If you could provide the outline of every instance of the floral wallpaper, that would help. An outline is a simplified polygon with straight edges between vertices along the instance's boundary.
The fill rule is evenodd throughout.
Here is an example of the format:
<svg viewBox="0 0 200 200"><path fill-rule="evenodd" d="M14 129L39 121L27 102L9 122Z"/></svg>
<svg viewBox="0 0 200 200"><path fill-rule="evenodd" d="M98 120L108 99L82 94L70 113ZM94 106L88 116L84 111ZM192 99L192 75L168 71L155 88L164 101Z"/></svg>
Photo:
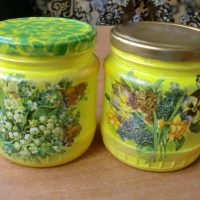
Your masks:
<svg viewBox="0 0 200 200"><path fill-rule="evenodd" d="M200 28L200 0L32 0L33 11L34 15L39 16L53 16L68 17L78 19L92 24L99 25L115 25L126 21L137 22L143 20L148 20L178 23L195 27Z"/></svg>

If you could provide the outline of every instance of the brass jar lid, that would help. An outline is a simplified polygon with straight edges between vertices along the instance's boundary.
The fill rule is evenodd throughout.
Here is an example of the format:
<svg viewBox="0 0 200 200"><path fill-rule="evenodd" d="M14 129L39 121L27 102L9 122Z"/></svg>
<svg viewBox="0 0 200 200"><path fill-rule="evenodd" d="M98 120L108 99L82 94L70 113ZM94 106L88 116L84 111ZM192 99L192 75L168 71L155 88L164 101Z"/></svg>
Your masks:
<svg viewBox="0 0 200 200"><path fill-rule="evenodd" d="M140 22L138 23L123 24L113 28L111 32L111 41L112 45L120 50L132 53L140 56L145 57L162 60L175 61L189 61L200 60L200 30L195 28L174 24L169 23L151 22Z"/></svg>

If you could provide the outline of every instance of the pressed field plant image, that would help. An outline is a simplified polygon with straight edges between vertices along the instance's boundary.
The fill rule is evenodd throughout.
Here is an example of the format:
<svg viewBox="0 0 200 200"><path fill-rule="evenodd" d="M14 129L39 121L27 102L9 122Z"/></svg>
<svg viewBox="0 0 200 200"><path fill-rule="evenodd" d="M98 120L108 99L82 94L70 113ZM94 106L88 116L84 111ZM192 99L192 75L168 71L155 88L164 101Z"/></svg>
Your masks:
<svg viewBox="0 0 200 200"><path fill-rule="evenodd" d="M110 126L119 137L120 137L121 141L128 141L139 150L142 152L149 152L147 161L156 161L165 159L168 146L175 151L179 151L184 145L186 141L186 134L199 134L200 130L200 91L199 86L200 80L200 76L197 76L196 81L196 90L190 94L187 88L181 88L178 83L173 82L169 83L167 90L163 91L162 89L165 82L164 80L158 80L154 83L138 79L131 71L125 81L122 77L120 81L114 81L112 84L111 91L105 94L105 98L109 101L109 110L107 113L107 118Z"/></svg>
<svg viewBox="0 0 200 200"><path fill-rule="evenodd" d="M67 78L62 80L56 84L47 82L36 83L19 75L14 76L12 75L0 80L0 141L2 150L10 156L15 156L24 161L40 162L40 160L49 158L52 159L55 154L62 154L73 144L75 137L81 132L80 116L80 112L78 108L80 101L84 101L87 99L85 92L87 85L85 82L74 85L73 82L68 80Z"/></svg>

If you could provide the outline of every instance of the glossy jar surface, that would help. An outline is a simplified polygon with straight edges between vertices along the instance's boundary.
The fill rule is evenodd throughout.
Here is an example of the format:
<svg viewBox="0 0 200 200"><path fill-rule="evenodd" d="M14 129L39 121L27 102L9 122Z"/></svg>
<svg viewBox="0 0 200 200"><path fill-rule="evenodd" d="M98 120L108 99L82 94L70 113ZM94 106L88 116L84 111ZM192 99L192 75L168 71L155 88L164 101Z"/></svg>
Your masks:
<svg viewBox="0 0 200 200"><path fill-rule="evenodd" d="M23 18L21 19L9 20L0 23L0 36L2 39L0 43L0 117L1 124L0 131L0 153L10 160L26 166L37 167L48 167L63 164L76 158L82 154L89 146L93 138L96 126L96 93L98 66L98 61L96 57L93 53L96 35L95 30L88 24L73 20L58 18Z"/></svg>
<svg viewBox="0 0 200 200"><path fill-rule="evenodd" d="M105 92L101 127L104 143L108 150L117 158L123 162L134 167L145 170L162 172L178 170L187 166L197 159L200 154L200 60L164 60L150 58L119 49L112 45L112 49L111 54L105 59Z"/></svg>

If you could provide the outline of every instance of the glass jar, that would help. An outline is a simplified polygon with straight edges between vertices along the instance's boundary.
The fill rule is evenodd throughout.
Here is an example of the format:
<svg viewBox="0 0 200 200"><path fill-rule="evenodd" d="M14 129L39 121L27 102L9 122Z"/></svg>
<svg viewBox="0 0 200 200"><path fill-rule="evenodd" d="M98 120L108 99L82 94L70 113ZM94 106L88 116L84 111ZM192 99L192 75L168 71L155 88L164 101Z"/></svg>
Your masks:
<svg viewBox="0 0 200 200"><path fill-rule="evenodd" d="M200 39L200 30L195 29L178 25L152 22L139 22L141 23L121 25L112 29L111 34L112 51L105 61L105 95L101 126L104 143L108 150L118 159L134 167L146 170L160 172L177 170L187 166L197 159L200 154Z"/></svg>
<svg viewBox="0 0 200 200"><path fill-rule="evenodd" d="M4 21L0 22L0 119L1 123L0 132L0 150L1 154L10 160L26 166L37 167L48 167L63 164L76 158L82 154L89 146L93 138L96 126L96 93L98 66L98 61L96 57L93 53L96 37L96 32L93 27L85 23L79 21L61 18L34 18L22 18Z"/></svg>

